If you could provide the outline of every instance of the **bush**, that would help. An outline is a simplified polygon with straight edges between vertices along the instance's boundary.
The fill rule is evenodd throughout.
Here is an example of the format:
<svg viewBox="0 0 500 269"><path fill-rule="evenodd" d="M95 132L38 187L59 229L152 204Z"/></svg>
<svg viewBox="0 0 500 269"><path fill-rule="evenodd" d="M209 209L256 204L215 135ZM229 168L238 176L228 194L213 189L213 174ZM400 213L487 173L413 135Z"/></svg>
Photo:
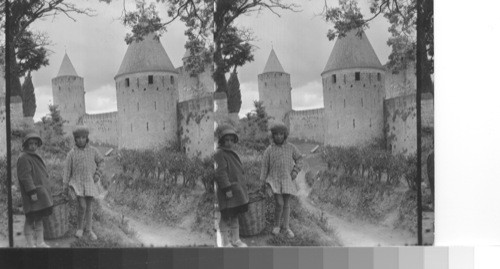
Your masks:
<svg viewBox="0 0 500 269"><path fill-rule="evenodd" d="M158 150L130 150L124 149L119 151L117 155L117 161L125 175L132 178L139 178L160 181L167 185L177 185L180 178L182 178L182 186L187 187L194 187L199 180L202 183L206 192L213 192L213 179L214 175L213 162L212 158L206 158L202 160L198 158L188 158L186 154L178 151L170 147L165 147Z"/></svg>
<svg viewBox="0 0 500 269"><path fill-rule="evenodd" d="M317 177L319 173L316 173L316 175L313 171L309 170L305 172L305 181L308 186L311 187L313 186Z"/></svg>
<svg viewBox="0 0 500 269"><path fill-rule="evenodd" d="M381 184L376 181L367 181L359 176L353 176L345 174L336 177L332 180L328 171L320 173L319 181L313 186L309 196L311 199L326 205L328 209L344 215L351 216L369 221L373 223L377 223L383 220L389 215L396 210L398 215L398 219L393 225L413 231L414 220L410 211L416 209L416 203L412 205L412 199L409 198L410 191L404 193L397 191L395 186L388 184Z"/></svg>
<svg viewBox="0 0 500 269"><path fill-rule="evenodd" d="M256 101L254 102L255 110L246 114L246 118L240 120L240 124L238 125L239 143L243 146L250 149L258 151L262 151L266 149L270 144L268 129L268 122L270 118L267 114L263 105L262 102Z"/></svg>
<svg viewBox="0 0 500 269"><path fill-rule="evenodd" d="M398 185L404 178L408 180L409 173L416 169L416 162L413 161L414 156L406 157L402 155L393 156L390 151L378 148L371 145L360 149L353 147L339 147L327 146L322 149L321 153L321 157L327 165L327 170L337 173L343 173L349 175L358 177L368 181L381 182L384 175L386 175L387 179L386 183L392 185Z"/></svg>

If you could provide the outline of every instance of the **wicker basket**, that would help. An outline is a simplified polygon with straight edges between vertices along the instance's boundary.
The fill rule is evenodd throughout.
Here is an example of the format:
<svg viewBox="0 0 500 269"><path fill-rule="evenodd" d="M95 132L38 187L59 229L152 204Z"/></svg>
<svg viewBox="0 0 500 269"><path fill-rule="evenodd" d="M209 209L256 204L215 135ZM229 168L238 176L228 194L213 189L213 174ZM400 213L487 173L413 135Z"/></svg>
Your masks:
<svg viewBox="0 0 500 269"><path fill-rule="evenodd" d="M49 216L43 219L44 231L44 235L45 239L53 239L61 237L69 230L69 206L67 202L53 206L53 213Z"/></svg>
<svg viewBox="0 0 500 269"><path fill-rule="evenodd" d="M253 236L259 234L265 227L265 199L258 199L249 203L248 207L248 211L238 216L239 219L240 233L241 236Z"/></svg>

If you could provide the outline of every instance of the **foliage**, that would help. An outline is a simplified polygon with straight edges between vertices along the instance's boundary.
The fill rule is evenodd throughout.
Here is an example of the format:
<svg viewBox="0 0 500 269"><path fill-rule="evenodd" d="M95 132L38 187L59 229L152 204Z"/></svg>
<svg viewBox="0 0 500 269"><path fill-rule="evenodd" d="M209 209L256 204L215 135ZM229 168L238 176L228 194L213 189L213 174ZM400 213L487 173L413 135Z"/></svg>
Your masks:
<svg viewBox="0 0 500 269"><path fill-rule="evenodd" d="M228 92L227 96L228 108L229 113L239 113L242 104L241 95L240 85L236 71L235 69L231 74L228 83Z"/></svg>
<svg viewBox="0 0 500 269"><path fill-rule="evenodd" d="M225 75L231 67L241 66L248 62L253 60L250 43L252 36L248 30L238 29L235 25L235 21L239 16L261 11L265 8L276 14L275 9L282 9L293 10L296 6L292 4L284 4L282 0L261 0L247 1L239 0L235 1L223 0L160 0L167 5L169 20L165 22L159 23L159 17L157 11L151 6L146 7L145 1L140 1L135 12L127 12L123 20L124 24L132 28L132 34L127 36L127 42L138 39L149 33L156 32L160 34L165 31L168 24L178 19L186 24L186 33L188 40L185 47L190 50L192 57L189 64L188 69L195 73L203 71L206 64L213 62L215 69L213 75L217 92L227 92L227 83Z"/></svg>
<svg viewBox="0 0 500 269"><path fill-rule="evenodd" d="M21 86L19 78L25 75L26 72L35 71L44 66L48 65L48 51L46 48L50 43L48 37L43 33L36 33L30 30L30 26L35 22L44 18L56 16L63 14L74 21L70 14L82 14L91 15L93 10L87 9L80 9L74 4L66 0L49 0L35 1L19 0L17 1L9 1L10 24L8 28L11 46L7 49L10 57L11 87L11 96L21 96ZM0 15L2 26L4 28L4 14L3 11ZM5 0L0 3L0 9L4 11L5 5Z"/></svg>
<svg viewBox="0 0 500 269"><path fill-rule="evenodd" d="M390 151L382 149L370 145L362 148L353 147L325 146L320 153L323 160L327 165L329 171L326 173L340 174L344 173L349 176L356 176L366 181L382 183L384 175L386 176L385 184L396 186L400 184L405 179L409 187L414 188L414 179L411 179L412 172L416 167L416 163L413 156L406 157L402 155L393 156Z"/></svg>
<svg viewBox="0 0 500 269"><path fill-rule="evenodd" d="M66 121L61 117L60 112L57 107L57 105L49 105L49 115L42 117L41 123L37 123L38 128L43 142L41 150L54 155L60 158L64 158L64 157L69 151L72 145L72 137L64 137L65 134L63 130L63 126Z"/></svg>
<svg viewBox="0 0 500 269"><path fill-rule="evenodd" d="M313 186L315 181L317 177L317 173L315 176L313 172L314 171L308 170L307 170L305 174L305 178L306 184L310 187L312 187Z"/></svg>
<svg viewBox="0 0 500 269"><path fill-rule="evenodd" d="M238 132L240 139L240 144L246 147L260 151L262 151L269 146L270 142L269 139L268 126L268 122L270 118L267 114L263 105L262 101L254 101L255 110L251 112L247 113L246 118L242 119L238 127Z"/></svg>
<svg viewBox="0 0 500 269"><path fill-rule="evenodd" d="M142 213L157 220L161 221L170 225L176 225L187 214L196 209L200 197L192 195L192 188L187 188L181 185L167 185L160 181L154 181L150 179L141 177L133 179L123 174L118 174L113 178L113 182L108 189L108 198L118 205L125 205L131 210Z"/></svg>
<svg viewBox="0 0 500 269"><path fill-rule="evenodd" d="M417 54L417 50L422 52L418 60L420 70L422 70L422 75L418 78L422 84L422 92L433 92L433 84L430 75L434 73L433 62L434 55L433 36L433 0L424 0L420 1L414 0L409 1L397 0L379 0L371 1L370 11L373 15L369 18L365 19L357 5L357 0L339 0L339 7L328 7L325 0L324 19L333 24L333 28L328 31L327 37L332 40L336 37L343 37L348 32L354 30L359 30L368 28L370 21L382 14L388 20L391 25L389 29L391 36L386 43L393 48L389 57L388 68L394 71L405 69L410 64L416 62Z"/></svg>
<svg viewBox="0 0 500 269"><path fill-rule="evenodd" d="M23 113L25 117L33 117L36 111L36 99L34 91L34 87L32 81L31 73L29 73L26 77L22 86L22 91L23 109Z"/></svg>
<svg viewBox="0 0 500 269"><path fill-rule="evenodd" d="M309 197L321 204L325 204L330 209L342 214L352 215L358 218L365 218L370 221L375 222L383 221L387 216L396 212L398 218L391 224L415 232L416 222L415 203L413 208L408 207L412 204L411 193L416 193L416 159L414 155L406 157L402 155L393 156L389 151L370 145L362 148L325 146L320 155L327 165L327 169L319 173L317 181L313 185ZM408 190L402 193L400 186L405 182Z"/></svg>
<svg viewBox="0 0 500 269"><path fill-rule="evenodd" d="M161 182L166 185L170 185L174 186L178 184L179 179L182 179L182 186L191 188L195 186L198 181L202 183L206 192L213 192L213 179L214 175L213 162L210 157L203 160L196 158L188 158L185 153L181 152L170 147L165 147L158 150L137 150L121 149L117 155L117 162L121 167L124 174L134 178L141 178Z"/></svg>

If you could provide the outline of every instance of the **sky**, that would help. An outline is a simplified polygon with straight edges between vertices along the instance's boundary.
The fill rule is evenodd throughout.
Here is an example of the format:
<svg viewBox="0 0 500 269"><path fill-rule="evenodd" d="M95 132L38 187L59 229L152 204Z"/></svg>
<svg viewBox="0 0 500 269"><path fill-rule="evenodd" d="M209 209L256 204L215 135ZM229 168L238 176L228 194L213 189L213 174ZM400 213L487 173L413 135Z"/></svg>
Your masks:
<svg viewBox="0 0 500 269"><path fill-rule="evenodd" d="M62 15L34 23L33 29L47 33L52 41L49 65L33 73L33 80L37 102L36 121L48 113L48 106L52 101L51 79L56 76L66 51L79 76L83 77L86 94L86 113L96 113L116 111L116 91L113 78L118 70L127 48L124 38L129 29L122 25L119 19L123 11L123 1L112 1L111 4L101 3L96 0L74 2L81 7L88 7L94 9L95 16L74 15L76 22ZM321 75L334 43L328 40L326 36L329 26L318 14L322 11L324 1L296 0L288 2L300 3L300 12L278 11L280 17L267 11L237 18L237 25L252 30L256 39L253 43L255 60L238 69L243 101L240 116L244 115L253 109L253 101L258 99L257 77L263 70L272 47L274 49L285 71L291 75L293 109L299 110L323 107ZM184 35L185 27L181 22L175 22L167 28L167 32L160 39L175 68L182 64L181 59L185 51L184 44L187 39ZM383 65L386 61L391 49L385 44L390 34L386 31L389 25L384 17L374 21L366 33ZM133 10L135 6L134 1L126 0L126 10ZM366 1L360 1L360 8L369 15ZM165 6L159 5L160 14L165 14ZM338 1L330 1L332 5Z"/></svg>
<svg viewBox="0 0 500 269"><path fill-rule="evenodd" d="M459 4L451 5L445 1L436 1L435 36L435 83L436 207L436 246L475 246L474 251L475 268L497 268L500 249L492 246L500 243L500 212L499 208L500 169L498 169L500 145L500 114L497 64L500 60L499 39L500 25L497 14L500 7L500 1L478 0L474 2L476 6L487 7L473 13L469 2L462 0ZM123 39L127 31L116 19L120 14L121 8L120 4L95 4L96 0L81 3L90 5L99 10L100 16L86 19L81 17L77 23L64 18L36 25L50 33L54 44L51 66L43 68L34 75L38 104L38 113L40 113L43 99L46 105L51 98L50 79L56 75L66 47L78 73L85 78L87 93L87 107L90 112L112 110L116 108L113 79L126 49ZM292 77L294 108L299 107L297 97L302 88L308 93L319 89L320 75L334 43L326 39L327 25L319 18L313 16L321 10L319 1L305 1L303 5L304 12L300 15L283 11L282 19L291 18L282 24L275 17L264 14L256 19L248 18L238 22L251 25L260 40L257 44L260 49L255 51L255 62L249 64L240 70L242 86L248 85L242 96L247 99L257 98L256 77L263 69L271 47L271 41L284 68ZM182 30L172 30L161 40L175 66L179 65L183 50ZM387 27L382 19L379 33L373 24L367 35L381 62L385 63L389 50L385 45ZM321 106L321 102L311 94L310 107ZM464 34L481 37L481 42L477 43L477 38L464 38ZM272 23L261 21L268 17L274 18ZM450 250L450 255L458 252L456 248ZM471 21L481 22L480 27ZM278 36L279 40L272 38Z"/></svg>

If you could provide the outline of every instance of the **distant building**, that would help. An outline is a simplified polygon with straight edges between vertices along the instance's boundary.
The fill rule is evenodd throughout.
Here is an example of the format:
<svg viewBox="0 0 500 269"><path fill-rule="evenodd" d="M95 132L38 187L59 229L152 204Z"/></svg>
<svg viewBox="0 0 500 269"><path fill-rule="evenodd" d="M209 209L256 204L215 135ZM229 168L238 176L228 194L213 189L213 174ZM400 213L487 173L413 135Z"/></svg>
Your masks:
<svg viewBox="0 0 500 269"><path fill-rule="evenodd" d="M324 69L321 74L323 90L324 108L298 111L292 109L290 75L285 72L273 48L268 59L263 73L258 75L259 95L259 100L263 102L267 112L276 120L281 121L288 125L293 138L309 140L335 146L356 146L365 145L379 139L387 142L387 146L394 154L401 153L408 155L416 153L416 79L414 66L410 65L408 69L397 72L387 72L380 62L364 31L357 35L356 31L350 31L345 37L337 39ZM423 101L424 126L433 124L432 116L433 107L432 100Z"/></svg>
<svg viewBox="0 0 500 269"><path fill-rule="evenodd" d="M158 38L148 34L142 41L134 42L129 45L115 78L117 105L117 111L97 114L87 114L85 108L85 91L83 78L78 76L67 54L65 54L58 74L52 81L52 86L54 98L54 105L58 105L63 119L68 120L67 129L83 123L91 128L91 139L96 142L117 146L118 148L145 149L157 148L172 143L179 142L183 150L190 156L207 157L213 152L213 86L209 87L210 70L197 76L188 75L184 67L175 68ZM203 83L197 83L199 77L203 78ZM184 86L180 95L179 84ZM179 95L183 96L185 100L179 101ZM195 91L199 94L190 94Z"/></svg>

